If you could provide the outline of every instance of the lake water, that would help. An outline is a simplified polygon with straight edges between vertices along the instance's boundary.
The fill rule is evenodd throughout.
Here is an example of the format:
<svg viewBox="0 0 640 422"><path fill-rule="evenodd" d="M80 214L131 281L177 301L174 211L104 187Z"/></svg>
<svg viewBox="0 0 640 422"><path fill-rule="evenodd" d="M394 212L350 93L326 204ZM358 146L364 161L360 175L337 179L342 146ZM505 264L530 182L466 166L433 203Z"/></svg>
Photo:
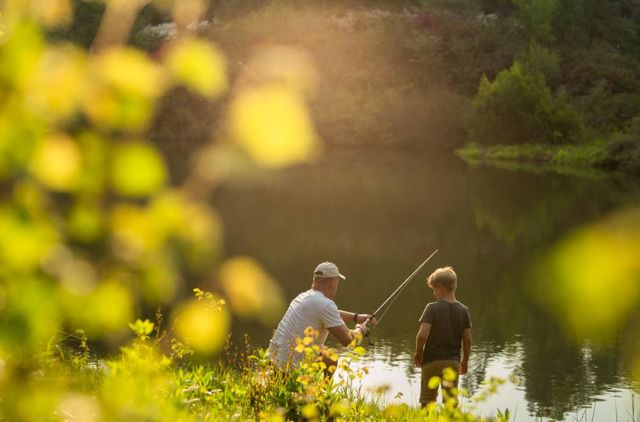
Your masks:
<svg viewBox="0 0 640 422"><path fill-rule="evenodd" d="M517 421L536 420L640 420L640 400L631 375L640 355L640 314L632 315L625 330L605 343L589 339L575 340L544 303L531 297L526 275L534 256L547 250L574 229L602 218L617 209L640 203L640 184L636 181L545 172L536 173L471 166L447 152L398 153L346 150L335 152L313 165L292 168L249 181L227 183L215 192L215 203L225 223L225 252L230 256L242 254L256 257L282 285L287 301L309 287L314 266L325 259L335 262L349 279L341 284L335 303L342 309L370 314L436 247L439 252L392 306L376 330L367 355L359 365L367 365L370 373L363 381L363 391L385 384L390 387L380 400L417 404L420 374L411 363L419 317L426 303L433 299L423 280L434 268L453 265L459 277L458 299L470 307L474 341L468 375L462 376L462 384L473 394L481 390L480 382L490 376L510 378L488 401L476 404L475 414L492 415L498 409L509 408ZM254 343L266 346L273 328L237 320L234 333L248 332Z"/></svg>

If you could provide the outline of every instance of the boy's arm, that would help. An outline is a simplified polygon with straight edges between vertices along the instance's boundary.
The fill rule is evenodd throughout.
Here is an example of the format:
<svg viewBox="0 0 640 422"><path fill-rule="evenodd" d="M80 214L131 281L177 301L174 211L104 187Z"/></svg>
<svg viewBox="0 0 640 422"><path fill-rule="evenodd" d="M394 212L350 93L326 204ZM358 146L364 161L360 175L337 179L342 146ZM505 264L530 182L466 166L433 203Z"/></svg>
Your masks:
<svg viewBox="0 0 640 422"><path fill-rule="evenodd" d="M463 355L460 366L460 375L466 374L468 369L468 362L471 349L472 338L471 333L471 328L467 328L463 330Z"/></svg>
<svg viewBox="0 0 640 422"><path fill-rule="evenodd" d="M419 330L416 337L416 350L414 356L414 365L417 367L421 367L422 363L423 353L426 342L430 332L431 324L422 322L420 326Z"/></svg>

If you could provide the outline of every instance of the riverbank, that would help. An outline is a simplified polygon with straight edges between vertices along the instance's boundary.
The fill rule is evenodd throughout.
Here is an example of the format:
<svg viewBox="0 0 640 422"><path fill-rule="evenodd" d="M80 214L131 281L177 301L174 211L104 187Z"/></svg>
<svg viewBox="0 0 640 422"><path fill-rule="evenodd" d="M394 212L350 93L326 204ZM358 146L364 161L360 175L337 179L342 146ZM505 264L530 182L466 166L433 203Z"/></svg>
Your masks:
<svg viewBox="0 0 640 422"><path fill-rule="evenodd" d="M224 351L212 361L210 356L197 355L184 344L173 338L169 344L165 333L153 337L154 323L139 320L132 326L138 338L122 349L119 355L102 359L90 353L84 334L70 335L65 344L59 343L53 352L42 357L41 368L27 386L37 406L9 408L4 416L11 420L49 420L53 415L68 420L148 420L153 421L176 420L224 421L243 420L266 421L333 421L474 421L509 421L509 411L498 412L496 417L481 417L471 413L473 402L487 400L504 381L492 378L487 381L484 389L470 399L461 388L462 403L459 410L449 399L445 405L421 408L399 403L384 403L380 398L386 389L383 385L376 391L364 392L357 388L355 380L367 376L367 371L355 365L366 352L363 347L351 347L340 354L340 366L332 377L327 377L318 346L312 346L314 333L300 340L296 351L305 355L300 367L285 373L275 367L263 349L253 349L246 343L242 352L228 343Z"/></svg>
<svg viewBox="0 0 640 422"><path fill-rule="evenodd" d="M472 143L467 144L463 147L453 151L457 156L472 164L482 163L501 167L543 170L551 168L564 173L600 173L621 172L640 176L640 147L631 141L623 140L608 142L598 140L590 143L578 145L560 145L532 144L510 145L496 145L485 147Z"/></svg>

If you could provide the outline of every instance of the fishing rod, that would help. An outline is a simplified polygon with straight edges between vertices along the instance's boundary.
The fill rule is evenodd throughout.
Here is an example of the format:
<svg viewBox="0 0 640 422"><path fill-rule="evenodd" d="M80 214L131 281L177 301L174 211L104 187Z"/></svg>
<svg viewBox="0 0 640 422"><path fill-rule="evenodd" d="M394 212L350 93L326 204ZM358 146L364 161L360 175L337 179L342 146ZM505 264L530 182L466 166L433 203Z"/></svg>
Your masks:
<svg viewBox="0 0 640 422"><path fill-rule="evenodd" d="M437 249L424 261L407 278L378 308L373 314L371 314L367 320L367 322L372 319L379 315L377 319L379 323L393 303L408 284L413 278L428 262L438 251ZM380 314L381 310L388 304L388 305L382 314Z"/></svg>

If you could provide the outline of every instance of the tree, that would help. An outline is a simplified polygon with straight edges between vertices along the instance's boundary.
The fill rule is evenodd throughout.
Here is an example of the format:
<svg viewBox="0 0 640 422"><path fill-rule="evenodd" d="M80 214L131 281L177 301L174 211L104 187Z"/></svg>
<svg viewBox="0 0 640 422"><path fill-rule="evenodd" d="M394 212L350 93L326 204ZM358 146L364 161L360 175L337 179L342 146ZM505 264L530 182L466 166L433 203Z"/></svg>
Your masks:
<svg viewBox="0 0 640 422"><path fill-rule="evenodd" d="M582 126L579 116L571 109L562 95L554 97L546 83L544 76L535 72L524 71L517 61L509 69L501 71L492 83L483 75L478 92L472 104L472 111L468 126L471 140L486 144L556 143L574 141L579 138Z"/></svg>

